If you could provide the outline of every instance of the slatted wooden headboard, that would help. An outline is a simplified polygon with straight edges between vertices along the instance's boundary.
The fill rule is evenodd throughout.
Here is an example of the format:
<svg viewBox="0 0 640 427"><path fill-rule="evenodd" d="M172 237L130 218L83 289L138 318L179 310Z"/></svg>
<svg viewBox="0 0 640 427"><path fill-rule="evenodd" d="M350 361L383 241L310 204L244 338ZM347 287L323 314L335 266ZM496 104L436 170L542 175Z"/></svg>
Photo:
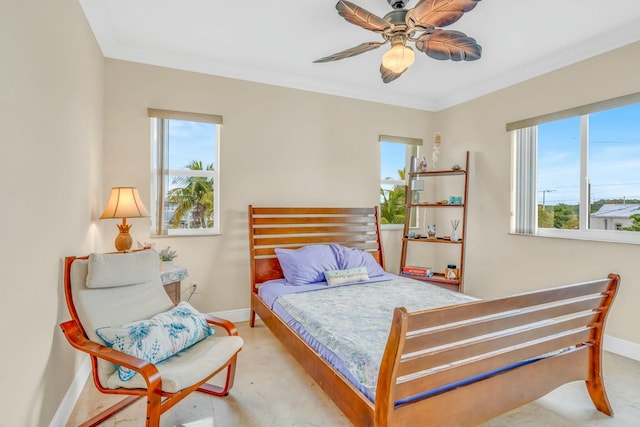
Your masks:
<svg viewBox="0 0 640 427"><path fill-rule="evenodd" d="M252 290L257 293L257 284L270 280L282 278L283 274L275 254L275 248L284 248L293 249L308 245L337 243L344 246L353 247L370 252L384 269L384 258L380 235L378 207L366 208L294 208L272 207L254 207L249 204L249 224Z"/></svg>

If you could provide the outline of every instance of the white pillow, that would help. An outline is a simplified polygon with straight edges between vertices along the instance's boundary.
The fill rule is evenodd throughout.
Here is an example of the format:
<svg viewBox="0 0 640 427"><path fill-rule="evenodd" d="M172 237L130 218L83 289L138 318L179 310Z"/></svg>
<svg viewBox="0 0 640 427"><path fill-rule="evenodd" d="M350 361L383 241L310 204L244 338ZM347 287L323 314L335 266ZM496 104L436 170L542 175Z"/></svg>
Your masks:
<svg viewBox="0 0 640 427"><path fill-rule="evenodd" d="M104 288L124 286L145 283L151 281L154 277L154 273L159 270L159 258L156 250L145 250L137 252L101 254L93 253L89 255L88 264L88 272L86 284L87 288Z"/></svg>

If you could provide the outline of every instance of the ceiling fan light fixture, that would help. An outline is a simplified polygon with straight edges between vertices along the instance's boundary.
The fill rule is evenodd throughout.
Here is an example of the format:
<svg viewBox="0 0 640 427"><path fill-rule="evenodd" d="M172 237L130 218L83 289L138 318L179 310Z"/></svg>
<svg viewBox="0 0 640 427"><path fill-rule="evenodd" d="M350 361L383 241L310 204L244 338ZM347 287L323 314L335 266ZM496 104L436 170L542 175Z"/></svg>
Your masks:
<svg viewBox="0 0 640 427"><path fill-rule="evenodd" d="M414 48L406 46L409 42L419 51L436 60L471 61L479 59L483 50L476 40L457 30L444 30L438 27L445 27L456 22L467 12L472 11L480 0L417 0L416 6L408 10L404 8L410 0L387 0L393 10L386 14L382 18L347 0L339 0L336 5L337 13L348 22L363 28L380 34L384 40L383 42L365 42L354 47L313 61L315 63L329 62L351 57L373 50L390 43L391 47L383 56L380 67L380 75L384 83L388 83L398 78L415 62Z"/></svg>
<svg viewBox="0 0 640 427"><path fill-rule="evenodd" d="M413 49L401 43L398 43L393 45L383 56L382 61L382 65L386 68L395 73L402 73L415 62L415 55Z"/></svg>

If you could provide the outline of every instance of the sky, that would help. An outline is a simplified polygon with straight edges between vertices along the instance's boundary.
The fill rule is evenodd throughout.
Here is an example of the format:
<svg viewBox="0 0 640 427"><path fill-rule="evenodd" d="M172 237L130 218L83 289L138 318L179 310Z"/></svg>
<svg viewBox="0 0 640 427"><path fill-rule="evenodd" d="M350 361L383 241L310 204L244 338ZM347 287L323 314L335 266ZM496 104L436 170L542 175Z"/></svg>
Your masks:
<svg viewBox="0 0 640 427"><path fill-rule="evenodd" d="M603 199L640 199L640 103L628 106L589 114L589 151L588 174L591 187L591 201ZM554 205L560 203L579 204L580 162L580 117L575 117L545 124L538 125L538 200L541 205L544 197L545 205Z"/></svg>
<svg viewBox="0 0 640 427"><path fill-rule="evenodd" d="M406 145L398 143L381 143L381 179L388 178L399 179L398 170L405 168L405 153Z"/></svg>
<svg viewBox="0 0 640 427"><path fill-rule="evenodd" d="M215 168L217 165L214 160L217 149L217 140L216 125L208 123L176 120L169 120L169 138L170 144L168 169L183 169L194 160L201 160L205 169L207 165L213 163Z"/></svg>

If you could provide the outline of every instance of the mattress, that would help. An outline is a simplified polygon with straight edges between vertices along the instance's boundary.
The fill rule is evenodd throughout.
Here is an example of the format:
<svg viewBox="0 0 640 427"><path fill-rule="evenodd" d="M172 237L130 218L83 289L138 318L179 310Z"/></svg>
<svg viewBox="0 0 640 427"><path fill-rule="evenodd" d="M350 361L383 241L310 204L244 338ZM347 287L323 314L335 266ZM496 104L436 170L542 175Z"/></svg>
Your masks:
<svg viewBox="0 0 640 427"><path fill-rule="evenodd" d="M473 297L408 278L401 277L387 273L367 282L330 287L323 283L300 286L285 285L283 280L269 281L260 286L259 295L273 311L339 372L374 403L379 369L390 329L394 308L403 306L409 311L425 310L478 300Z"/></svg>

